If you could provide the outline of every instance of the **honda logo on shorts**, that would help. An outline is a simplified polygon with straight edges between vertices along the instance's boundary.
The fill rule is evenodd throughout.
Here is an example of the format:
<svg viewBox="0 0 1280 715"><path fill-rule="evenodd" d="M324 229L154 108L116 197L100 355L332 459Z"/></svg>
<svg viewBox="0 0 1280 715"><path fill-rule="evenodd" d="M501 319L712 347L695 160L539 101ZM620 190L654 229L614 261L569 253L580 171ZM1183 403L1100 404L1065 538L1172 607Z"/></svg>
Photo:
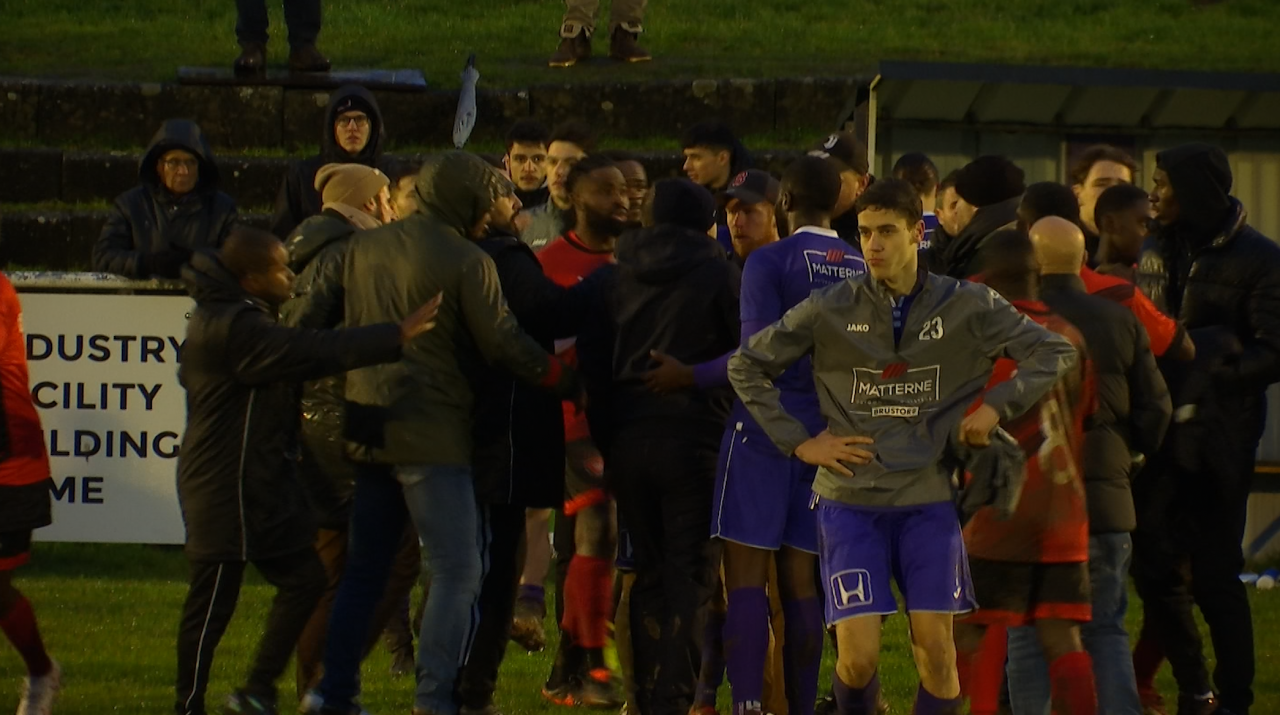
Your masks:
<svg viewBox="0 0 1280 715"><path fill-rule="evenodd" d="M831 597L837 610L841 610L870 605L873 601L869 572L862 569L854 569L837 573L830 577Z"/></svg>

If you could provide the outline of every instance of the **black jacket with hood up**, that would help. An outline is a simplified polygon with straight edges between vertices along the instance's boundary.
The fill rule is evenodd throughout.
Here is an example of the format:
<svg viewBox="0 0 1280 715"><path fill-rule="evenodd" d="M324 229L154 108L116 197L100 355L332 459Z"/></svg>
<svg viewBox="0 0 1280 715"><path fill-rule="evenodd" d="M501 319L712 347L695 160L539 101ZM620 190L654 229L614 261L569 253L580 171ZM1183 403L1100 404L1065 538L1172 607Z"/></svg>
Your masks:
<svg viewBox="0 0 1280 715"><path fill-rule="evenodd" d="M188 324L179 377L187 396L187 421L178 463L177 490L186 530L186 554L196 561L242 561L272 558L312 548L315 527L294 468L293 449L298 418L297 383L399 358L401 347L400 327L389 323L354 330L319 331L278 326L273 310L244 291L235 277L211 252L198 252L182 273L196 304Z"/></svg>
<svg viewBox="0 0 1280 715"><path fill-rule="evenodd" d="M953 239L933 245L926 253L926 262L930 272L962 280L969 279L983 270L982 250L988 238L999 230L1017 226L1017 209L1021 201L1021 195L995 204L979 208L968 225Z"/></svg>
<svg viewBox="0 0 1280 715"><path fill-rule="evenodd" d="M1040 300L1078 329L1084 337L1095 376L1097 408L1086 424L1083 466L1090 531L1095 534L1130 532L1136 528L1136 516L1130 484L1135 465L1134 454L1154 457L1161 445L1173 413L1168 390L1150 349L1146 330L1130 310L1115 302L1088 294L1082 280L1076 275L1044 275L1041 281Z"/></svg>
<svg viewBox="0 0 1280 715"><path fill-rule="evenodd" d="M375 98L367 89L356 85L346 85L333 92L326 110L319 155L292 163L280 189L270 230L283 240L305 219L320 213L322 208L321 196L314 186L316 173L324 166L331 163L357 163L389 172L391 162L383 154L385 131L383 116ZM354 156L346 152L337 142L334 125L337 118L337 107L349 98L357 98L367 106L363 107L370 118L370 136L364 148Z"/></svg>
<svg viewBox="0 0 1280 715"><path fill-rule="evenodd" d="M617 265L599 268L602 294L600 320L590 320L577 337L579 364L590 386L588 407L592 435L603 450L618 427L644 422L663 424L680 433L701 429L719 438L733 400L732 390L726 386L706 391L688 390L662 396L645 386L643 375L655 366L649 352L657 350L691 366L720 357L738 347L740 336L739 296L740 270L726 259L718 244L697 231L670 225L660 225L623 234L616 247Z"/></svg>
<svg viewBox="0 0 1280 715"><path fill-rule="evenodd" d="M339 531L346 529L354 496L355 468L346 458L343 436L345 389L345 374L337 374L303 384L301 390L301 413L299 475L320 527ZM344 326L342 276L343 259L350 237L356 230L339 212L326 210L300 223L287 243L291 270L295 271L294 297L280 308L281 325L313 329L332 329Z"/></svg>
<svg viewBox="0 0 1280 715"><path fill-rule="evenodd" d="M178 278L181 260L154 262L154 257L161 253L184 258L199 248L219 248L237 219L236 204L232 198L219 190L220 175L211 150L199 127L189 120L167 120L153 138L139 165L140 185L118 196L92 252L93 269L133 278ZM166 152L178 149L192 153L199 162L199 177L195 190L181 197L174 196L162 185L157 168L158 161Z"/></svg>
<svg viewBox="0 0 1280 715"><path fill-rule="evenodd" d="M1232 179L1225 155L1214 146L1190 144L1158 153L1156 165L1167 173L1179 208L1177 221L1161 229L1145 247L1139 262L1139 285L1158 306L1185 325L1197 348L1194 363L1163 364L1176 408L1195 404L1194 416L1175 421L1167 441L1179 467L1188 472L1211 470L1219 479L1250 479L1255 451L1265 425L1266 389L1280 379L1280 246L1250 227L1243 204L1229 195Z"/></svg>

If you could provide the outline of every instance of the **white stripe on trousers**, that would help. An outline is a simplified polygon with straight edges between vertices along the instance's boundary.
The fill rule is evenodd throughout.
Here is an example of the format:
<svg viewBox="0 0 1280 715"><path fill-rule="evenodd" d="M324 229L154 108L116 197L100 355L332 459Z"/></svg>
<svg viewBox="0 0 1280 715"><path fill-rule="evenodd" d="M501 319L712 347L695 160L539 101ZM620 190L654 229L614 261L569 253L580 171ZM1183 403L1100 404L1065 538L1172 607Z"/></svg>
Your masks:
<svg viewBox="0 0 1280 715"><path fill-rule="evenodd" d="M190 712L191 705L196 693L200 690L199 683L199 673L203 652L203 645L208 632L209 624L218 594L221 578L225 564L219 564L214 586L205 620L197 648L197 654L191 692L184 706L185 711Z"/></svg>

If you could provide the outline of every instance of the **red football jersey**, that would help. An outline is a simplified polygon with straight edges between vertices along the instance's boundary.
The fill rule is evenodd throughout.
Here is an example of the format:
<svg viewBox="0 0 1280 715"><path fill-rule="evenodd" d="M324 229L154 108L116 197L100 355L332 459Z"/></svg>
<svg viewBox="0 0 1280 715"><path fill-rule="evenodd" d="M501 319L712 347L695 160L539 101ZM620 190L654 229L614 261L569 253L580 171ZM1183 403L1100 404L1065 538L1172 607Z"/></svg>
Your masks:
<svg viewBox="0 0 1280 715"><path fill-rule="evenodd" d="M569 287L577 284L601 266L613 261L612 251L594 251L584 246L573 232L569 231L546 246L537 255L546 275L558 285ZM585 413L577 410L573 402L567 400L563 405L566 442L572 442L589 438L589 431ZM577 367L574 339L556 341L556 352L567 364Z"/></svg>
<svg viewBox="0 0 1280 715"><path fill-rule="evenodd" d="M0 407L3 432L0 436L0 487L18 487L37 483L50 478L50 466L41 424L30 393L25 340L22 327L21 308L16 291L4 275L0 273L0 394Z"/></svg>
<svg viewBox="0 0 1280 715"><path fill-rule="evenodd" d="M1132 283L1121 278L1097 273L1086 266L1082 266L1080 276L1089 294L1105 298L1121 304L1130 309L1146 329L1153 355L1161 357L1171 346L1178 333L1178 325L1176 321L1160 311L1151 300Z"/></svg>
<svg viewBox="0 0 1280 715"><path fill-rule="evenodd" d="M1011 519L1001 521L990 507L980 510L963 529L969 556L990 560L1041 563L1074 563L1088 560L1088 524L1082 462L1085 418L1093 412L1096 396L1084 340L1076 328L1039 302L1016 301L1012 303L1028 318L1068 339L1076 347L1081 359L1032 409L1001 426L1017 440L1026 454L1025 482L1017 508ZM1010 378L1016 369L1014 360L1000 359L988 384L989 388Z"/></svg>

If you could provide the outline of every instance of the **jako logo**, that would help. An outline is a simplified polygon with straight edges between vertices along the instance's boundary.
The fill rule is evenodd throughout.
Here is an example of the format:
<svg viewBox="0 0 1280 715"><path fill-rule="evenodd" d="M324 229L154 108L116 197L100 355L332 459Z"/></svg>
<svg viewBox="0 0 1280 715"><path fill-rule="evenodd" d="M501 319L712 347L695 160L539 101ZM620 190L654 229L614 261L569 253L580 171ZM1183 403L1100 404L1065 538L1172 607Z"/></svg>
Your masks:
<svg viewBox="0 0 1280 715"><path fill-rule="evenodd" d="M873 604L873 598L869 572L862 569L854 569L837 573L830 577L831 596L836 608L840 610Z"/></svg>
<svg viewBox="0 0 1280 715"><path fill-rule="evenodd" d="M857 324L851 323L847 325L846 330L848 332L853 332L864 333L869 332L869 324Z"/></svg>

